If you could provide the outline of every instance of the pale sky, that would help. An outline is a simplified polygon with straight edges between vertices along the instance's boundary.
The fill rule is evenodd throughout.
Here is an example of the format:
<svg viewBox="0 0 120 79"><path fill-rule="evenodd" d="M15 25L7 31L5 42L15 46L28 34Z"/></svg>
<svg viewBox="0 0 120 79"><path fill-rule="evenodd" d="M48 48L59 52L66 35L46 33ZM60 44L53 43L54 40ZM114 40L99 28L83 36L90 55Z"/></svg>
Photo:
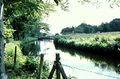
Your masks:
<svg viewBox="0 0 120 79"><path fill-rule="evenodd" d="M99 8L98 6L100 5L96 4L95 5L86 3L87 4L82 5L75 0L70 0L69 9L69 11L64 11L62 10L58 7L56 7L56 9L57 11L53 13L51 13L49 17L46 20L45 18L45 22L47 22L50 26L50 32L53 33L60 33L62 28L63 28L71 26L77 26L84 22L85 23L93 25L99 25L103 22L106 23L104 22L109 22L114 19L116 18L120 18L120 7L116 7L118 6L114 5L113 8L110 8L109 3L104 2L103 4L102 1Z"/></svg>

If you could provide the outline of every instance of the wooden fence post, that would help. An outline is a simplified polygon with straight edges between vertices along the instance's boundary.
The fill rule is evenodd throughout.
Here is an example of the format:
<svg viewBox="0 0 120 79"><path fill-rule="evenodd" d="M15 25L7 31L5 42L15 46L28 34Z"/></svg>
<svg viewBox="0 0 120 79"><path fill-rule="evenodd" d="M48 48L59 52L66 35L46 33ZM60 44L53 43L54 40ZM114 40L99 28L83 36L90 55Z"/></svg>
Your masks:
<svg viewBox="0 0 120 79"><path fill-rule="evenodd" d="M52 79L54 73L56 69L56 79L60 79L61 78L61 74L62 74L63 79L67 79L67 77L63 69L62 66L59 60L60 60L60 55L58 53L56 54L56 60L54 61L54 64L50 73L48 79ZM60 74L60 73L62 73Z"/></svg>
<svg viewBox="0 0 120 79"><path fill-rule="evenodd" d="M38 79L41 79L42 70L43 66L44 56L44 54L41 54L40 57L40 63L39 68Z"/></svg>
<svg viewBox="0 0 120 79"><path fill-rule="evenodd" d="M60 74L59 65L60 61L59 63L60 57L58 53L56 55L56 75L57 79L60 79Z"/></svg>
<svg viewBox="0 0 120 79"><path fill-rule="evenodd" d="M15 46L15 50L14 57L14 68L15 70L16 63L17 51L17 46Z"/></svg>

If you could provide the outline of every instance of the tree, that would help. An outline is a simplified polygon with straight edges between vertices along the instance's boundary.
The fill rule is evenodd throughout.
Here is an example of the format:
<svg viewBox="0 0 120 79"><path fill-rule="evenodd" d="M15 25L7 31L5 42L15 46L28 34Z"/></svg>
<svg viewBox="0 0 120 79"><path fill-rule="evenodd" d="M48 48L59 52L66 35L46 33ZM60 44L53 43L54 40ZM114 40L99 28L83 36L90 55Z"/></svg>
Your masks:
<svg viewBox="0 0 120 79"><path fill-rule="evenodd" d="M109 25L113 32L114 31L120 31L120 19L116 18L117 19L113 19L109 24Z"/></svg>
<svg viewBox="0 0 120 79"><path fill-rule="evenodd" d="M39 36L39 33L41 29L49 30L48 25L42 22L43 15L47 15L50 13L48 12L54 11L53 7L54 9L53 5L47 2L45 2L37 0L14 0L16 1L5 2L5 17L4 15L5 19L5 24L7 28L11 28L15 30L15 32L13 34L15 40L19 40L23 39L27 37L35 37Z"/></svg>
<svg viewBox="0 0 120 79"><path fill-rule="evenodd" d="M74 33L74 27L67 27L63 29L62 29L61 33L63 34L67 34Z"/></svg>
<svg viewBox="0 0 120 79"><path fill-rule="evenodd" d="M96 33L98 29L97 26L93 25L91 25L84 23L82 23L76 27L67 27L62 29L61 33L64 34L78 33Z"/></svg>
<svg viewBox="0 0 120 79"><path fill-rule="evenodd" d="M4 3L3 5L3 0L0 0L0 79L6 79L5 72L4 59L4 36L3 23L3 9Z"/></svg>
<svg viewBox="0 0 120 79"><path fill-rule="evenodd" d="M98 30L101 32L109 32L116 31L120 31L120 19L116 18L117 19L113 19L111 22L107 23L102 23L100 26L99 24Z"/></svg>

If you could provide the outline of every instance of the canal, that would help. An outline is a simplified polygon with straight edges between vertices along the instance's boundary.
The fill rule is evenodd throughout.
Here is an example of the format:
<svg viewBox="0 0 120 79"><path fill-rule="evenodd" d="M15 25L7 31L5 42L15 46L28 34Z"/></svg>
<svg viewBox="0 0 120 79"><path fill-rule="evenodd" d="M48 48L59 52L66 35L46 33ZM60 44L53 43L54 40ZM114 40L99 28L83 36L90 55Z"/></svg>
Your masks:
<svg viewBox="0 0 120 79"><path fill-rule="evenodd" d="M44 40L42 41L40 41L40 49L42 49L38 52L41 53L45 53L45 60L49 62L50 64L50 68L51 68L55 59L55 54L58 53L60 54L61 60L60 60L64 69L65 72L67 76L72 77L76 77L78 79L120 79L120 61L118 60L113 60L97 56L90 55L86 54L83 52L74 51L70 49L66 49L58 47L56 49L55 46L53 42L54 41L50 41Z"/></svg>

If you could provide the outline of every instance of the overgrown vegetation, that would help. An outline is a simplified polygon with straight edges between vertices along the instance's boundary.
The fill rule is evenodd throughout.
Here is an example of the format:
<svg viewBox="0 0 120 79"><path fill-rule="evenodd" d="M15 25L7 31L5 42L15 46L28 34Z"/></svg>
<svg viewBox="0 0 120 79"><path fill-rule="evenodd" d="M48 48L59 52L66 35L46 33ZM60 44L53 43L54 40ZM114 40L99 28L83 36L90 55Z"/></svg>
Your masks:
<svg viewBox="0 0 120 79"><path fill-rule="evenodd" d="M14 43L7 43L5 47L5 57L6 67L12 69L14 68L14 56L15 50L15 46L17 46L17 58L16 63L17 61L16 67L19 68L20 68L20 66L24 65L25 61L26 61L26 57L22 55L22 52L19 46L20 45L18 45Z"/></svg>
<svg viewBox="0 0 120 79"><path fill-rule="evenodd" d="M75 35L71 34L67 35L57 36L56 37L54 41L55 45L63 46L63 47L75 49L81 51L90 52L94 54L97 54L112 57L110 58L114 57L118 57L119 59L120 45L120 32L112 32L114 33L110 32L112 33L104 33L88 34L73 34Z"/></svg>
<svg viewBox="0 0 120 79"><path fill-rule="evenodd" d="M6 69L8 74L8 78L11 79L22 79L20 78L25 79L30 79L28 78L36 79L38 75L39 65L40 65L39 62L40 61L39 56L35 56L31 55L33 56L26 55L26 56L22 54L22 52L20 48L20 43L18 42L15 42L11 43L7 43L5 47L5 61ZM42 79L47 79L49 71L49 66L47 62L44 62L43 70L42 75ZM16 64L14 64L15 47L15 46L17 46L17 53ZM29 52L31 51L26 51Z"/></svg>

